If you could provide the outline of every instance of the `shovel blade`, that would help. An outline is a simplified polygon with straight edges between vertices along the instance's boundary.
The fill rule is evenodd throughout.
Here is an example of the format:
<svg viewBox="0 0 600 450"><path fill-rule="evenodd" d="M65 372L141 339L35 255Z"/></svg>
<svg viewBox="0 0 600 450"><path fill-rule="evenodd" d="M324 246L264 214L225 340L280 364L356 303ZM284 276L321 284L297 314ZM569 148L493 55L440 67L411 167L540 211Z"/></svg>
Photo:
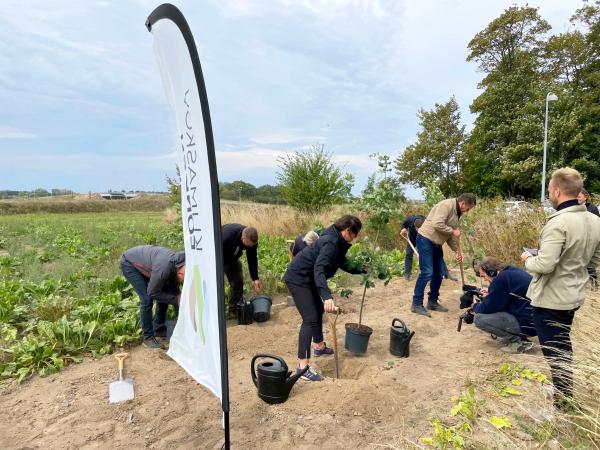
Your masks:
<svg viewBox="0 0 600 450"><path fill-rule="evenodd" d="M134 399L134 388L132 379L127 379L125 380L112 382L109 386L109 403L117 403Z"/></svg>

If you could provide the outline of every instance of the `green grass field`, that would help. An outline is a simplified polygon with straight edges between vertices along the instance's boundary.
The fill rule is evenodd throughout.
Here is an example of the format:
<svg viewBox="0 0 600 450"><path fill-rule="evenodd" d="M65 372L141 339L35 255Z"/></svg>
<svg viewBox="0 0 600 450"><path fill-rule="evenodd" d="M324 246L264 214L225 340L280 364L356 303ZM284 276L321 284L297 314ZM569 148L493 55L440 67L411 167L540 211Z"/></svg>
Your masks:
<svg viewBox="0 0 600 450"><path fill-rule="evenodd" d="M164 222L163 213L141 212L113 212L103 213L24 215L4 216L0 218L0 379L15 379L19 381L35 372L43 375L57 371L83 354L106 354L116 347L139 341L138 302L127 282L119 275L118 258L126 248L144 243L182 248L181 228Z"/></svg>

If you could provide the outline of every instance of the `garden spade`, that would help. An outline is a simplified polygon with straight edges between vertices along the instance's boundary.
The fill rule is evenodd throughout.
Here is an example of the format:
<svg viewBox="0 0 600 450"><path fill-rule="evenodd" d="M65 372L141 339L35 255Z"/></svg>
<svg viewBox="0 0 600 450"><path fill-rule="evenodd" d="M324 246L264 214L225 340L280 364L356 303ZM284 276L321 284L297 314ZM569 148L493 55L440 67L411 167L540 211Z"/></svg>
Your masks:
<svg viewBox="0 0 600 450"><path fill-rule="evenodd" d="M335 362L336 374L336 378L339 378L339 364L338 359L337 338L337 334L336 325L337 319L341 311L342 310L338 307L335 312L335 318L332 323L332 328L333 346Z"/></svg>
<svg viewBox="0 0 600 450"><path fill-rule="evenodd" d="M463 286L465 285L464 272L464 265L462 261L460 264L461 279L462 285ZM462 256L462 252L459 239L458 241L457 239L457 253L460 253Z"/></svg>
<svg viewBox="0 0 600 450"><path fill-rule="evenodd" d="M124 360L128 357L128 353L119 353L114 355L118 362L119 368L119 381L112 382L109 386L109 403L117 403L133 399L134 397L134 387L132 379L124 379Z"/></svg>
<svg viewBox="0 0 600 450"><path fill-rule="evenodd" d="M417 260L419 259L419 255L417 250L412 243L409 238L408 238L402 234L400 235L405 239L412 249L417 258Z"/></svg>

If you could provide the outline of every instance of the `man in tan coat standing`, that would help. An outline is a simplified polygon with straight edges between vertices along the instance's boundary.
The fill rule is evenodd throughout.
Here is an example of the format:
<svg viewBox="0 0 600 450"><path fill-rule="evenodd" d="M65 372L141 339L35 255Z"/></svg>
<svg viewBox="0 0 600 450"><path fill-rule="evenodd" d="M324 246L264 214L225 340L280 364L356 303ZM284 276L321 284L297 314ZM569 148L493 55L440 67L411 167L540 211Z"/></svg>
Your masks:
<svg viewBox="0 0 600 450"><path fill-rule="evenodd" d="M446 242L456 253L457 262L462 263L463 257L458 250L458 239L460 235L459 225L461 216L477 205L475 194L465 193L456 198L451 198L440 202L434 206L418 231L416 245L419 256L420 273L415 285L411 310L414 313L430 317L430 311L448 312L448 309L439 303L439 292L444 272L444 266L442 245ZM426 283L430 283L427 309L423 306L424 294Z"/></svg>
<svg viewBox="0 0 600 450"><path fill-rule="evenodd" d="M573 396L572 351L570 332L575 313L584 301L586 293L585 287L589 278L587 268L600 265L600 218L587 212L585 205L579 205L577 197L583 186L581 175L575 169L563 168L554 172L548 186L548 190L550 201L556 212L549 216L546 225L542 228L537 256L525 251L521 256L526 268L534 277L526 294L534 308L533 316L534 322L544 356L550 365L554 387L554 400L557 407L564 407Z"/></svg>

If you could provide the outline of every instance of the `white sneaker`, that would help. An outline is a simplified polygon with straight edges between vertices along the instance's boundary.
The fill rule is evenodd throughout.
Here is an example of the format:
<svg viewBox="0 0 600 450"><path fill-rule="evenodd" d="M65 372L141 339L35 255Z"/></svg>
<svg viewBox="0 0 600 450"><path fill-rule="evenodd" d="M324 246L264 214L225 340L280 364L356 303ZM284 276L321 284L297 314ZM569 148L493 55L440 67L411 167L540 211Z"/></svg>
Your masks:
<svg viewBox="0 0 600 450"><path fill-rule="evenodd" d="M533 342L529 341L518 341L510 343L506 346L500 348L500 350L506 353L513 354L518 354L523 353L529 350L533 347Z"/></svg>

